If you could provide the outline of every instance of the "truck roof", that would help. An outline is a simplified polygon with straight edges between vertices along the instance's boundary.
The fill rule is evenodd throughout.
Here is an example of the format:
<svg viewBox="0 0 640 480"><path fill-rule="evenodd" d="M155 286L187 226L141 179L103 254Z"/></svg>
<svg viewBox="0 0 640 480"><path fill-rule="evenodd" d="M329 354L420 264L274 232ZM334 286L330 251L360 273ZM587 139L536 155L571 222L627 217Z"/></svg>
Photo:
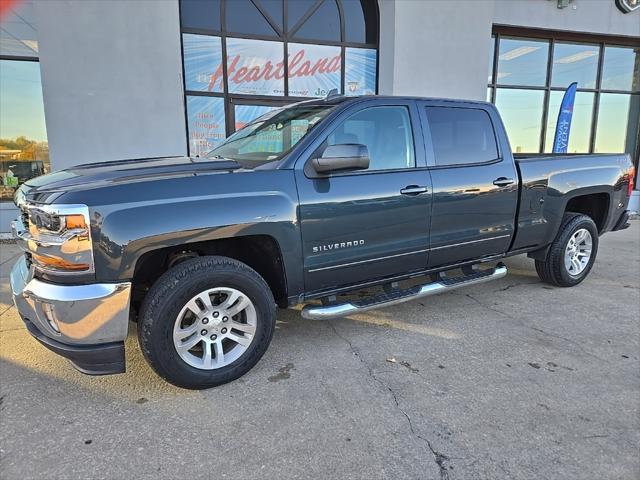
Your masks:
<svg viewBox="0 0 640 480"><path fill-rule="evenodd" d="M376 95L347 96L343 95L336 95L327 98L306 100L298 103L300 104L317 105L353 103L367 99L383 101L386 100L410 100L414 101L418 100L423 101L432 101L471 104L486 105L493 105L488 102L484 101L461 99L430 97L408 96Z"/></svg>

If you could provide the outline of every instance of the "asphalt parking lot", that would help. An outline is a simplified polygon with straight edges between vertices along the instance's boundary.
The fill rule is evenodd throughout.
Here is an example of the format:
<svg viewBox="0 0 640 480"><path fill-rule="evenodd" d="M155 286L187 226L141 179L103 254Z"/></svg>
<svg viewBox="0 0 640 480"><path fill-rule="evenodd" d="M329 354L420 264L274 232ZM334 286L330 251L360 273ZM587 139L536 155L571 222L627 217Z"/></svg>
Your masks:
<svg viewBox="0 0 640 480"><path fill-rule="evenodd" d="M502 280L345 319L323 322L304 321L295 310L280 311L275 339L265 357L248 375L233 383L204 392L182 391L161 381L144 362L136 342L134 325L127 343L128 373L109 377L81 376L65 361L30 338L9 299L8 273L18 252L15 245L0 244L0 478L7 479L105 478L110 479L174 478L277 479L300 478L343 479L640 479L640 221L633 221L630 230L604 235L594 270L582 285L569 289L553 288L539 282L531 261L521 256L507 261L510 274Z"/></svg>

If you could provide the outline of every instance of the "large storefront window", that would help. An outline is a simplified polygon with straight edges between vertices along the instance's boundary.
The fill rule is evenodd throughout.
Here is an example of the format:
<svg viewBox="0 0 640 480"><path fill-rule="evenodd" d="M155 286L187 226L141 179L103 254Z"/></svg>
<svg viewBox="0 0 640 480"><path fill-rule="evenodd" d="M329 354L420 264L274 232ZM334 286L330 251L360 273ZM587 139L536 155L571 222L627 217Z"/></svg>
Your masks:
<svg viewBox="0 0 640 480"><path fill-rule="evenodd" d="M496 27L491 42L487 100L494 102L502 114L514 153L551 153L557 118L564 91L573 81L578 83L567 153L630 153L637 167L640 154L639 136L640 108L640 46L624 45L624 39L596 38L586 35L583 42L575 33L565 38L544 35L538 31L532 33L528 31L514 32L512 27Z"/></svg>
<svg viewBox="0 0 640 480"><path fill-rule="evenodd" d="M45 124L36 32L33 20L33 4L25 1L1 20L0 27L0 202L11 201L18 186L27 180L49 172L49 155Z"/></svg>
<svg viewBox="0 0 640 480"><path fill-rule="evenodd" d="M186 108L190 155L202 155L246 123L274 108L300 100L325 97L332 89L347 95L375 94L377 89L378 13L376 0L181 0L180 5Z"/></svg>

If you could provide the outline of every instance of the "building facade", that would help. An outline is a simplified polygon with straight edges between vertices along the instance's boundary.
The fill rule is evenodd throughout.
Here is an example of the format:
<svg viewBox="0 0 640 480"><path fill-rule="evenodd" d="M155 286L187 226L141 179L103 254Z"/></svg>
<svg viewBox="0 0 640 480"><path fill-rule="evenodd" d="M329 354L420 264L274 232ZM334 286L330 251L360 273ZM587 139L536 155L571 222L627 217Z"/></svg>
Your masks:
<svg viewBox="0 0 640 480"><path fill-rule="evenodd" d="M15 213L11 198L16 187L30 177L80 164L120 159L203 154L243 125L272 108L308 98L323 97L333 90L346 95L379 94L461 98L494 102L502 114L514 153L538 154L551 153L559 107L566 87L578 83L568 153L630 153L637 167L640 154L640 2L636 0L132 0L127 2L94 0L18 0L0 21L0 232L6 232ZM638 209L640 191L634 193L634 205Z"/></svg>

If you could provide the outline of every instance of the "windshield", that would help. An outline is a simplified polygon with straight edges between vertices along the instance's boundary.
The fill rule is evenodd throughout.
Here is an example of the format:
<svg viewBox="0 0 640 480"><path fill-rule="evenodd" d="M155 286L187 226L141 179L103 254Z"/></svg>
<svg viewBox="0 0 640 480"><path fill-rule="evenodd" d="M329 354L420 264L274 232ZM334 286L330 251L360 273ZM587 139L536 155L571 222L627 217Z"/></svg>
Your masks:
<svg viewBox="0 0 640 480"><path fill-rule="evenodd" d="M220 145L207 154L207 158L222 158L235 160L240 163L249 162L252 166L281 159L303 138L333 109L335 105L297 105L273 110L258 118L233 134Z"/></svg>

